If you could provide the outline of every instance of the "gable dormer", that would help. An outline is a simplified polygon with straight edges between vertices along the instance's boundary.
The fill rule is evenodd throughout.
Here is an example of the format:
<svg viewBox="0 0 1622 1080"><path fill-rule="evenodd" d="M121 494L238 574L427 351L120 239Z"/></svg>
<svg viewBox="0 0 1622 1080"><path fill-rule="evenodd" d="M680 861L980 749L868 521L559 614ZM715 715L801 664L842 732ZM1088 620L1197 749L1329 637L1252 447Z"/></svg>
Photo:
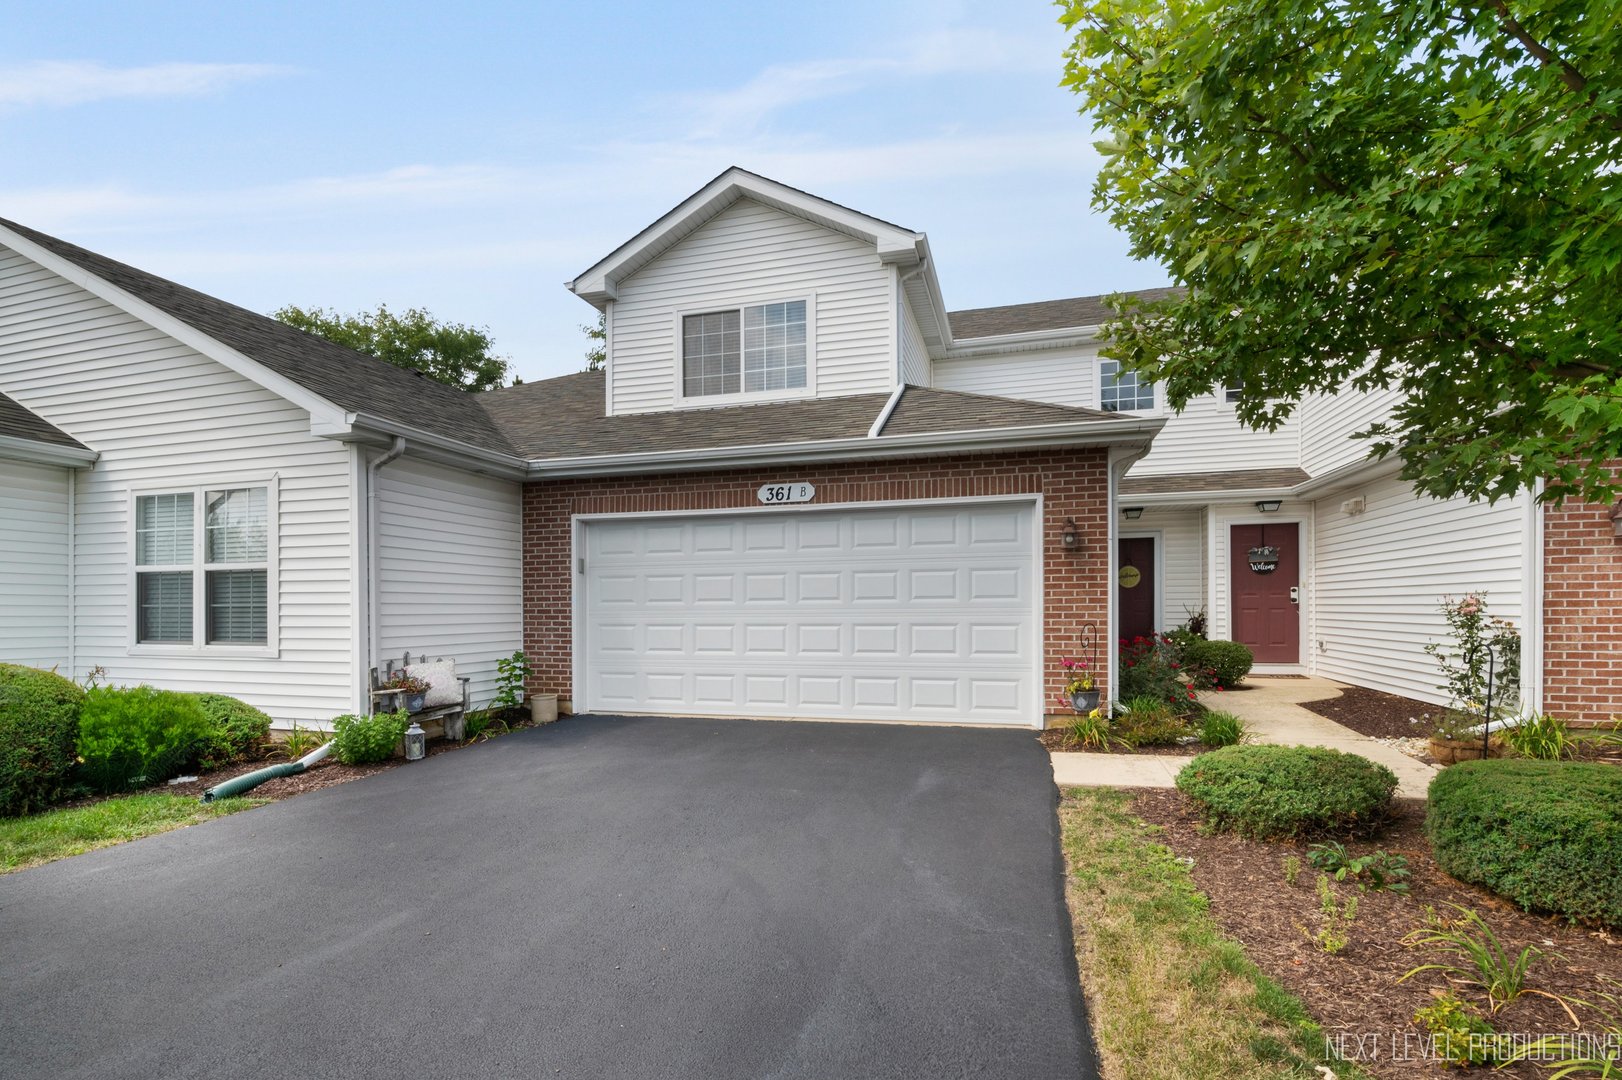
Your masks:
<svg viewBox="0 0 1622 1080"><path fill-rule="evenodd" d="M902 379L908 327L902 311L908 281L930 271L925 236L736 168L727 171L569 284L570 289L605 313L608 328L606 410L608 415L889 391Z"/></svg>

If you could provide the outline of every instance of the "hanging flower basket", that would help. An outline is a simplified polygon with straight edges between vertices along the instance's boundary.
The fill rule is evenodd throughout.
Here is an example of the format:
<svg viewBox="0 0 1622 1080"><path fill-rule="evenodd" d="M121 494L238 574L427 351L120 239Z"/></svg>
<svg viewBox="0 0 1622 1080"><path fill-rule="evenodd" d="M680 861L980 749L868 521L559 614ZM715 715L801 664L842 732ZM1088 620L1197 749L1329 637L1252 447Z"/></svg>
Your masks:
<svg viewBox="0 0 1622 1080"><path fill-rule="evenodd" d="M1085 715L1099 707L1100 699L1100 691L1094 690L1078 690L1071 693L1070 698L1071 704L1078 714Z"/></svg>

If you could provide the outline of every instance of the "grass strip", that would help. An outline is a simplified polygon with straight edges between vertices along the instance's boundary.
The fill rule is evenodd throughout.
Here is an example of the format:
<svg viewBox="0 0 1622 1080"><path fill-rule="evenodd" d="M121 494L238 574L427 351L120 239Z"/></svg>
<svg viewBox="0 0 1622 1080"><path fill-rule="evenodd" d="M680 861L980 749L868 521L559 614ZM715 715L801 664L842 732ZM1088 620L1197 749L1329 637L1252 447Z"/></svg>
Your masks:
<svg viewBox="0 0 1622 1080"><path fill-rule="evenodd" d="M1078 964L1105 1076L1118 1080L1215 1080L1293 1077L1320 1079L1326 1064L1337 1080L1366 1080L1365 1072L1327 1055L1323 1032L1296 998L1256 968L1236 942L1224 937L1188 870L1168 848L1152 839L1159 830L1128 813L1129 794L1111 789L1066 789L1059 809Z"/></svg>
<svg viewBox="0 0 1622 1080"><path fill-rule="evenodd" d="M7 873L197 823L264 804L267 800L237 797L202 805L195 797L163 794L137 794L109 799L81 807L61 808L23 817L0 819L0 873Z"/></svg>

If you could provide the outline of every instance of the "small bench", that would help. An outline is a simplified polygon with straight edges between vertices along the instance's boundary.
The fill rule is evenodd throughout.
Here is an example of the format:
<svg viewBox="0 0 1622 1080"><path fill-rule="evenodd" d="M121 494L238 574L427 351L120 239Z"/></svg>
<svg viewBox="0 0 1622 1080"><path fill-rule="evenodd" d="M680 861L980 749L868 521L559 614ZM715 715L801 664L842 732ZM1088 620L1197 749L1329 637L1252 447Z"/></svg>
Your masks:
<svg viewBox="0 0 1622 1080"><path fill-rule="evenodd" d="M401 673L429 682L423 709L410 715L421 726L438 723L447 739L459 742L463 740L467 715L470 710L470 678L456 675L454 660L440 658L430 661L425 653L414 661L408 651L398 662L390 659L383 666L370 669L370 695L372 712L395 711L404 707L405 691L387 688L385 684Z"/></svg>

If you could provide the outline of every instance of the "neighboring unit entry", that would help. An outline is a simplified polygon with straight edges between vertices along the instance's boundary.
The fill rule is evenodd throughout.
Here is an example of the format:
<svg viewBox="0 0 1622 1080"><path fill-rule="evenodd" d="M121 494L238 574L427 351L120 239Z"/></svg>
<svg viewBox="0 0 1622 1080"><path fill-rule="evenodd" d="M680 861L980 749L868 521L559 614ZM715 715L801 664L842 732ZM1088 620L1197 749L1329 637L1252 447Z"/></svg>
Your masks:
<svg viewBox="0 0 1622 1080"><path fill-rule="evenodd" d="M808 482L791 482L787 483L771 483L763 485L757 490L757 498L760 503L767 504L802 503L811 501L815 495L815 486Z"/></svg>

